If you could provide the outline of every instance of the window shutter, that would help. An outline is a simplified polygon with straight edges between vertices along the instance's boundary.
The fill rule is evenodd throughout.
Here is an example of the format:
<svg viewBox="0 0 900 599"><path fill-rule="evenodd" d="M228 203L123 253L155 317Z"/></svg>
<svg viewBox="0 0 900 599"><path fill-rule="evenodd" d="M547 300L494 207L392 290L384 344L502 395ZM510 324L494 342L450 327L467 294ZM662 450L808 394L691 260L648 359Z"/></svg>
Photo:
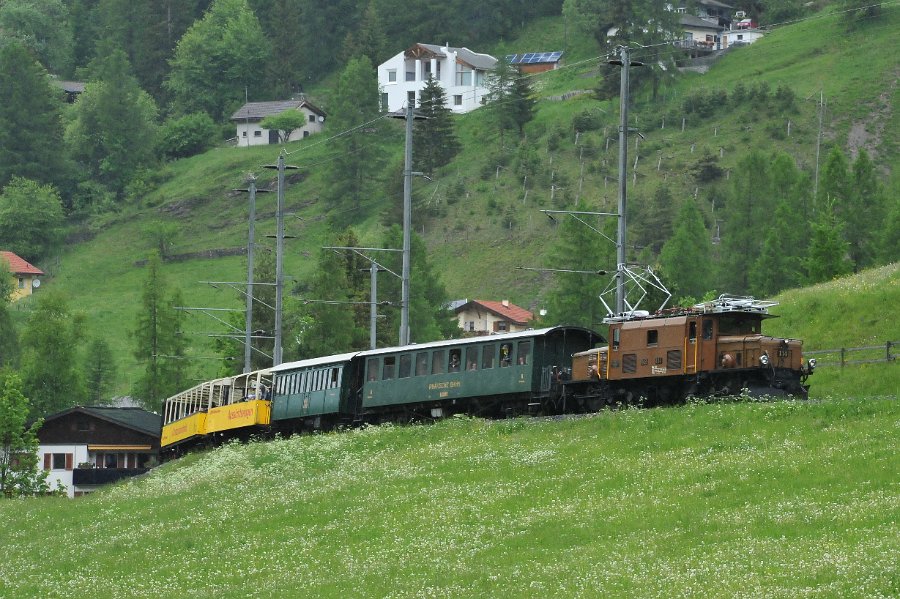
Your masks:
<svg viewBox="0 0 900 599"><path fill-rule="evenodd" d="M44 453L44 470L50 470L51 466L52 454L48 453Z"/></svg>
<svg viewBox="0 0 900 599"><path fill-rule="evenodd" d="M73 470L74 462L74 455L71 453L67 453L65 459L65 469L68 470Z"/></svg>

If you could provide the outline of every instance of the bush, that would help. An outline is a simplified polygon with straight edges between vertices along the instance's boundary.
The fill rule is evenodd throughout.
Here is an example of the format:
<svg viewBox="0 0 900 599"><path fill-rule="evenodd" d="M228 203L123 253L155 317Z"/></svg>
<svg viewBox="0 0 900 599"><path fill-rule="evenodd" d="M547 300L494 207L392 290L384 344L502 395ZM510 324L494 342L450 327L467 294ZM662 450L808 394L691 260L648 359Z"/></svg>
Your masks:
<svg viewBox="0 0 900 599"><path fill-rule="evenodd" d="M582 132L598 130L602 128L602 113L596 110L585 110L578 114L573 119L573 130Z"/></svg>
<svg viewBox="0 0 900 599"><path fill-rule="evenodd" d="M162 126L160 135L159 152L167 158L182 158L201 153L212 146L218 132L217 127L210 116L203 112L199 112L180 117L167 120Z"/></svg>

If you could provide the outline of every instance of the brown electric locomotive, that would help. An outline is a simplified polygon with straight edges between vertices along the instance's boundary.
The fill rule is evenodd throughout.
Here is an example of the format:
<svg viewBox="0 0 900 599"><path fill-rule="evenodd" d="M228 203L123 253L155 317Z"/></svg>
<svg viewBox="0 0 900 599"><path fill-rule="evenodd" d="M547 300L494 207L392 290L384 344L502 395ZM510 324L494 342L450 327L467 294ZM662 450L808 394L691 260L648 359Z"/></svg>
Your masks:
<svg viewBox="0 0 900 599"><path fill-rule="evenodd" d="M745 392L755 395L792 396L806 398L808 391L807 378L815 368L814 358L804 363L802 356L802 341L762 335L762 321L773 316L767 310L775 303L724 295L715 300L687 308L680 308L654 314L640 311L606 319L609 326L608 345L573 355L571 376L561 376L560 391L564 398L571 398L587 409L595 409L606 404L633 403L640 399L651 405L680 401L691 396L735 395Z"/></svg>

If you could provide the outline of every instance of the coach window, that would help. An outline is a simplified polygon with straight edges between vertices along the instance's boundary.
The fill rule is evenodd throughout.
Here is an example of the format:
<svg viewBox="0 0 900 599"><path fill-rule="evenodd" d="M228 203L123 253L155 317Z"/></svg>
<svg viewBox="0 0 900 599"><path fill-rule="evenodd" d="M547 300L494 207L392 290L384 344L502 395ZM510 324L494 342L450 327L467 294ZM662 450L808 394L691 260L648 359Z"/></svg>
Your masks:
<svg viewBox="0 0 900 599"><path fill-rule="evenodd" d="M432 374L441 374L445 372L445 354L444 350L435 350L432 354Z"/></svg>
<svg viewBox="0 0 900 599"><path fill-rule="evenodd" d="M652 329L647 331L647 346L654 346L658 345L658 330Z"/></svg>
<svg viewBox="0 0 900 599"><path fill-rule="evenodd" d="M378 358L369 358L367 365L367 380L371 382L377 380L378 372Z"/></svg>
<svg viewBox="0 0 900 599"><path fill-rule="evenodd" d="M509 367L512 363L512 343L504 343L500 345L500 368Z"/></svg>
<svg viewBox="0 0 900 599"><path fill-rule="evenodd" d="M341 369L336 367L331 369L331 388L335 388L339 386L340 375Z"/></svg>
<svg viewBox="0 0 900 599"><path fill-rule="evenodd" d="M452 349L449 353L450 358L449 361L449 372L459 372L461 365L461 349Z"/></svg>
<svg viewBox="0 0 900 599"><path fill-rule="evenodd" d="M483 355L482 362L482 369L490 369L494 367L495 351L495 344L487 344L483 346L482 355Z"/></svg>
<svg viewBox="0 0 900 599"><path fill-rule="evenodd" d="M428 374L428 356L427 352L420 352L416 354L416 361L415 376L423 376Z"/></svg>
<svg viewBox="0 0 900 599"><path fill-rule="evenodd" d="M466 348L466 371L472 371L477 370L478 366L478 347L476 346Z"/></svg>
<svg viewBox="0 0 900 599"><path fill-rule="evenodd" d="M404 354L400 356L399 367L399 371L398 378L408 378L411 373L411 354Z"/></svg>
<svg viewBox="0 0 900 599"><path fill-rule="evenodd" d="M522 341L518 343L518 350L517 365L525 365L528 363L531 341Z"/></svg>
<svg viewBox="0 0 900 599"><path fill-rule="evenodd" d="M691 321L689 324L689 343L695 343L697 338L697 325L696 321Z"/></svg>
<svg viewBox="0 0 900 599"><path fill-rule="evenodd" d="M703 322L703 330L702 332L704 340L711 340L713 337L713 321L710 319L705 319Z"/></svg>
<svg viewBox="0 0 900 599"><path fill-rule="evenodd" d="M396 356L389 356L384 358L384 364L383 375L382 380L389 380L394 378L395 374L395 366Z"/></svg>

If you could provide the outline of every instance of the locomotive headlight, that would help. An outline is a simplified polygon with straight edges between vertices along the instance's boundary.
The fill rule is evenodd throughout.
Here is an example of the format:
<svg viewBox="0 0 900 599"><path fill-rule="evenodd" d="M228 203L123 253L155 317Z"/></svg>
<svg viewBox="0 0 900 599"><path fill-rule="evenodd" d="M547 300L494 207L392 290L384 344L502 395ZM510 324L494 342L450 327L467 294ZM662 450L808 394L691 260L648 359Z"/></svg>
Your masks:
<svg viewBox="0 0 900 599"><path fill-rule="evenodd" d="M810 372L814 370L816 366L816 362L817 363L815 358L811 358L808 362L808 368Z"/></svg>
<svg viewBox="0 0 900 599"><path fill-rule="evenodd" d="M764 353L760 356L759 361L762 366L767 366L769 363L769 359L768 355Z"/></svg>

